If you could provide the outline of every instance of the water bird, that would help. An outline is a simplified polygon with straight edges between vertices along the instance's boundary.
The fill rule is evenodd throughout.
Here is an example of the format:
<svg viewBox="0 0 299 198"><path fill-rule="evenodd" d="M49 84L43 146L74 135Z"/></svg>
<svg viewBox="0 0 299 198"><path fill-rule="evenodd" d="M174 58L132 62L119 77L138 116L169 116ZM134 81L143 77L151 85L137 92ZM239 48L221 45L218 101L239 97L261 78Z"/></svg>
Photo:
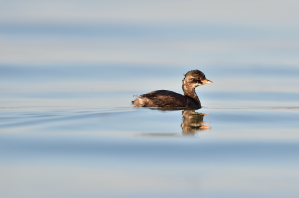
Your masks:
<svg viewBox="0 0 299 198"><path fill-rule="evenodd" d="M194 108L196 109L201 108L201 103L195 91L196 87L206 84L210 84L214 83L206 78L204 73L199 70L192 70L183 75L185 76L182 82L182 87L184 95L172 91L166 90L158 90L138 96L139 95L135 95L136 99L131 103L135 107L171 107Z"/></svg>

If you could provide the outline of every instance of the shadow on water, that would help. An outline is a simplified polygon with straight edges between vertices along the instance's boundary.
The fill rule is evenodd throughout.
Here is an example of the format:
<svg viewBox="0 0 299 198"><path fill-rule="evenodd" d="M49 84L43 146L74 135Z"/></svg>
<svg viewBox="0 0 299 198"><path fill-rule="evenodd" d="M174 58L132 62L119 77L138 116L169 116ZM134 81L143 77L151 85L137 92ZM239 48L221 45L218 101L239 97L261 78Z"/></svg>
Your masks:
<svg viewBox="0 0 299 198"><path fill-rule="evenodd" d="M183 136L184 135L189 135L193 136L194 135L198 132L202 132L204 130L211 129L211 127L204 124L210 124L208 123L203 121L204 116L210 114L196 112L197 109L176 108L172 108L166 107L168 108L150 108L151 110L168 111L182 111L182 120L181 127ZM143 135L152 136L174 136L178 134L174 133L170 133L172 134L166 133L148 133Z"/></svg>

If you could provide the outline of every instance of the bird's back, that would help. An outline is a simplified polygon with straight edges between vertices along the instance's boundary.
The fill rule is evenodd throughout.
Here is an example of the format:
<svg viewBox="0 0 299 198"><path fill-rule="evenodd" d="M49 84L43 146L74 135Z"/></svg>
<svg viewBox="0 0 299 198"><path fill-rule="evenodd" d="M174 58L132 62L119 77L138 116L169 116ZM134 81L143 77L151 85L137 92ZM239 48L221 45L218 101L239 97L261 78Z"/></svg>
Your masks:
<svg viewBox="0 0 299 198"><path fill-rule="evenodd" d="M138 96L136 100L132 101L133 106L136 107L190 107L194 101L188 97L177 93L172 91L164 90L159 90Z"/></svg>

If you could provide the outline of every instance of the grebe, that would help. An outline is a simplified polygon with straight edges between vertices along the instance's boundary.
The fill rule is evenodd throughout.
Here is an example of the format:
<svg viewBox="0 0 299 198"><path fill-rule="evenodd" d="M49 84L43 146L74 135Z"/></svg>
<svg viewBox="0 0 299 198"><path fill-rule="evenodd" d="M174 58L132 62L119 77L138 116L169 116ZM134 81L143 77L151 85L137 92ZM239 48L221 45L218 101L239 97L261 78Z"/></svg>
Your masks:
<svg viewBox="0 0 299 198"><path fill-rule="evenodd" d="M182 87L184 95L179 94L175 92L166 90L159 90L138 96L134 95L138 98L132 101L133 107L182 107L197 108L195 109L201 108L201 104L199 99L195 92L195 87L206 84L212 84L212 81L206 79L204 73L198 70L192 70L184 74L184 77Z"/></svg>

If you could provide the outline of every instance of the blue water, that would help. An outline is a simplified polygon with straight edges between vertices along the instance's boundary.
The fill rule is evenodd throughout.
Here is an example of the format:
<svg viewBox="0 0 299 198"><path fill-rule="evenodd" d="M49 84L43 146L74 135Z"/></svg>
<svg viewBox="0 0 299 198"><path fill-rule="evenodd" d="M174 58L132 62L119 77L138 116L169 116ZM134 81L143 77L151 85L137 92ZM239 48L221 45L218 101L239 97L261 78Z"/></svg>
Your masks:
<svg viewBox="0 0 299 198"><path fill-rule="evenodd" d="M299 176L297 169L299 162L297 154L299 138L298 132L299 124L299 107L245 108L212 108L206 107L196 111L205 114L203 120L211 129L184 132L181 126L183 122L182 110L172 111L164 111L149 108L139 109L130 107L114 108L54 108L28 107L26 108L6 108L1 110L1 136L0 140L1 170L1 194L5 197L94 197L102 196L113 197L153 197L157 196L192 197L237 197L241 196L274 197L297 197L298 193L297 186Z"/></svg>
<svg viewBox="0 0 299 198"><path fill-rule="evenodd" d="M295 1L280 2L230 1L145 1L52 1L44 2L15 0L3 2L0 8L0 188L0 197L11 198L42 198L145 197L202 197L207 198L258 197L262 198L299 197L298 151L299 147L299 45L298 12L299 4ZM172 90L181 93L183 74L192 69L199 69L215 84L200 86L196 90L203 107L197 110L179 109L135 108L131 106L133 96L160 89Z"/></svg>

